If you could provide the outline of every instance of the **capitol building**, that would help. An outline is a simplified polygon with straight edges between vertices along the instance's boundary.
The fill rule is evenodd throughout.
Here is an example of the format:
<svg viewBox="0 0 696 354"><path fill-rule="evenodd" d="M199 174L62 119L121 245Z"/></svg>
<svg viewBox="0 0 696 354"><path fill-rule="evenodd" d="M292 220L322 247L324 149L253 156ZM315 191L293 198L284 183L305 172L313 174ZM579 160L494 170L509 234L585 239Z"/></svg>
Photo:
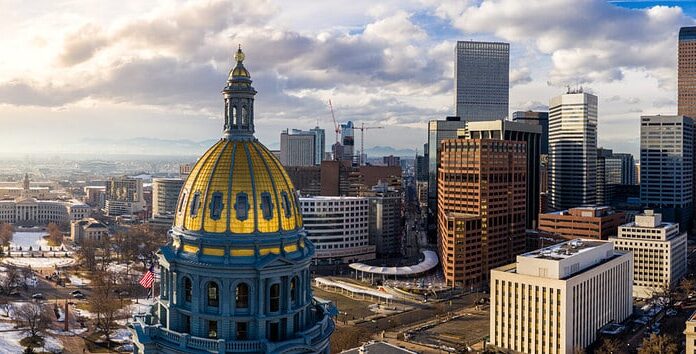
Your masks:
<svg viewBox="0 0 696 354"><path fill-rule="evenodd" d="M49 223L55 223L60 224L82 219L90 216L90 206L76 200L67 201L38 199L34 196L36 194L30 186L29 178L27 173L24 178L22 190L19 197L9 200L0 200L0 222L26 226L45 225Z"/></svg>
<svg viewBox="0 0 696 354"><path fill-rule="evenodd" d="M169 242L159 252L160 293L153 314L136 316L129 327L134 336L134 353L329 353L330 337L335 327L332 316L336 314L335 306L313 298L309 266L316 249L305 232L296 189L278 158L254 137L254 97L256 93L248 71L243 65L244 55L240 48L235 55L236 65L230 72L222 93L224 98L224 136L198 159L183 185L176 208Z"/></svg>

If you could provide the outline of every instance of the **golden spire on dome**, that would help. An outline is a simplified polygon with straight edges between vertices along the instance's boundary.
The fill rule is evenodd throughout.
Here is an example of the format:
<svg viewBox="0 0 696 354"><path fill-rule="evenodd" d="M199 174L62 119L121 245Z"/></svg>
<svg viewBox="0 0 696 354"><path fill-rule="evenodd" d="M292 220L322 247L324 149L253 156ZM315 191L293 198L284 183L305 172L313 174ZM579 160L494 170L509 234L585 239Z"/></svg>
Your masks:
<svg viewBox="0 0 696 354"><path fill-rule="evenodd" d="M239 44L238 50L234 56L235 61L236 61L239 63L243 62L244 58L245 60L245 55L242 50L241 48L241 44Z"/></svg>

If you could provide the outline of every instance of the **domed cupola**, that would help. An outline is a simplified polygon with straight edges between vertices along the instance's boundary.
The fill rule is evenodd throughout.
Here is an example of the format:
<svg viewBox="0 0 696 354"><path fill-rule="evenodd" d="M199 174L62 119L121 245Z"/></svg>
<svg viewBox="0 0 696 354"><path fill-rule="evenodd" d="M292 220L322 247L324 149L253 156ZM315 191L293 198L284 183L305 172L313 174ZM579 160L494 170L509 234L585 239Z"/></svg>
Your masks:
<svg viewBox="0 0 696 354"><path fill-rule="evenodd" d="M170 242L158 251L160 288L154 316L137 316L130 325L137 354L277 353L282 354L317 353L328 354L330 337L335 327L331 316L337 312L329 304L317 302L312 296L310 266L315 250L304 229L294 186L279 160L254 137L254 97L256 93L248 71L243 65L244 55L240 47L235 56L235 64L222 91L225 106L223 136L194 165L180 192L174 223L169 233Z"/></svg>

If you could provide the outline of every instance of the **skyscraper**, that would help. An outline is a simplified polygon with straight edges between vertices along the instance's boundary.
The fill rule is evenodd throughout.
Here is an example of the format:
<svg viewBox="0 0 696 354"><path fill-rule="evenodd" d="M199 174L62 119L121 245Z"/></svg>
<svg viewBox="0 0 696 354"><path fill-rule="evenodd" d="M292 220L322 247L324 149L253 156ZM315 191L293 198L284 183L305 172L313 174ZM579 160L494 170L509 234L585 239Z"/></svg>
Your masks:
<svg viewBox="0 0 696 354"><path fill-rule="evenodd" d="M467 122L467 129L460 129L459 134L459 138L476 139L499 139L513 141L522 141L526 142L526 159L527 165L526 180L526 193L527 207L525 221L526 229L535 229L538 225L538 218L540 206L540 154L541 126L503 120L493 120L489 121Z"/></svg>
<svg viewBox="0 0 696 354"><path fill-rule="evenodd" d="M640 195L641 202L648 207L660 212L665 221L679 223L682 230L690 230L693 207L693 161L694 139L694 123L691 118L683 116L658 116L641 116Z"/></svg>
<svg viewBox="0 0 696 354"><path fill-rule="evenodd" d="M513 261L515 256L521 253L525 248L526 174L526 142L489 139L448 139L443 141L438 176L438 247L445 280L451 286L462 286L467 289L480 287L487 278L490 269Z"/></svg>
<svg viewBox="0 0 696 354"><path fill-rule="evenodd" d="M509 43L490 42L458 41L455 47L455 99L456 115L467 121L502 119L508 117L509 93Z"/></svg>
<svg viewBox="0 0 696 354"><path fill-rule="evenodd" d="M323 129L316 128L309 131L304 131L296 129L281 131L280 144L280 161L285 166L310 166L320 164L323 157Z"/></svg>
<svg viewBox="0 0 696 354"><path fill-rule="evenodd" d="M350 121L341 124L341 143L343 146L343 159L351 161L355 158L354 141L354 126L352 121Z"/></svg>
<svg viewBox="0 0 696 354"><path fill-rule="evenodd" d="M176 211L177 200L184 183L184 179L174 178L155 178L152 185L153 193L153 201L152 209L153 217L162 217L171 216L173 221L173 217Z"/></svg>
<svg viewBox="0 0 696 354"><path fill-rule="evenodd" d="M324 156L326 151L326 147L325 130L317 126L317 127L310 129L309 131L315 134L315 156L314 165L320 165L322 160L324 160Z"/></svg>
<svg viewBox="0 0 696 354"><path fill-rule="evenodd" d="M429 121L428 130L427 155L428 159L428 220L428 233L432 241L434 242L436 220L437 216L437 181L439 160L440 146L441 141L445 139L452 139L458 137L457 130L466 127L466 122L457 117L450 117L443 120L433 120Z"/></svg>
<svg viewBox="0 0 696 354"><path fill-rule="evenodd" d="M605 206L609 204L612 197L613 185L608 182L608 173L612 171L607 169L607 159L610 159L613 153L611 149L599 148L597 150L596 184L596 205L601 206Z"/></svg>
<svg viewBox="0 0 696 354"><path fill-rule="evenodd" d="M633 185L637 184L635 161L633 155L629 153L613 153L611 159L615 159L620 160L621 169L620 178L620 184L627 185Z"/></svg>
<svg viewBox="0 0 696 354"><path fill-rule="evenodd" d="M251 85L250 74L243 65L244 55L240 48L235 56L237 64L230 72L223 94L225 106L223 136L197 161L183 187L176 212L174 224L169 233L170 241L156 254L159 258L160 292L155 304L156 317L149 314L136 316L129 326L134 338L134 352L143 354L168 353L330 353L329 339L335 327L331 315L336 312L334 307L313 299L309 266L316 248L307 237L293 185L277 158L254 137L254 98L256 91Z"/></svg>
<svg viewBox="0 0 696 354"><path fill-rule="evenodd" d="M516 122L531 124L541 126L540 154L544 155L548 155L548 141L549 137L548 133L549 123L549 113L540 111L533 111L519 111L513 112L513 121Z"/></svg>
<svg viewBox="0 0 696 354"><path fill-rule="evenodd" d="M107 183L105 197L105 213L109 216L132 215L144 211L145 203L143 188L143 183L142 179L125 177L112 177Z"/></svg>
<svg viewBox="0 0 696 354"><path fill-rule="evenodd" d="M574 207L594 205L596 201L597 123L597 97L591 94L570 90L565 94L550 99L549 127L549 162L548 181L549 185L548 204L552 210L562 210Z"/></svg>
<svg viewBox="0 0 696 354"><path fill-rule="evenodd" d="M678 57L678 115L684 115L692 118L696 118L696 27L682 27L679 32Z"/></svg>

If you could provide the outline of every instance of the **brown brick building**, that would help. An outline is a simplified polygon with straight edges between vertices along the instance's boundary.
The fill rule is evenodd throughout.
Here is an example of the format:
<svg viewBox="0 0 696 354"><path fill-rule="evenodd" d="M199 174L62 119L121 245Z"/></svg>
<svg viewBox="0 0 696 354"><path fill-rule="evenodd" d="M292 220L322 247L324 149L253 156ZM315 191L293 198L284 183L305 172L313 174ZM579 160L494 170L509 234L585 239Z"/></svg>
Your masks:
<svg viewBox="0 0 696 354"><path fill-rule="evenodd" d="M479 288L488 278L489 269L513 262L516 256L525 250L526 176L526 142L484 139L447 139L442 141L438 174L438 248L446 282L450 285L468 288Z"/></svg>
<svg viewBox="0 0 696 354"><path fill-rule="evenodd" d="M622 212L616 212L612 209L608 207L580 207L558 212L540 214L539 221L539 230L564 237L569 239L578 238L589 238L607 240L609 236L615 236L619 226L625 223L625 214Z"/></svg>
<svg viewBox="0 0 696 354"><path fill-rule="evenodd" d="M321 166L285 166L286 171L295 186L303 195L320 196L360 196L381 181L401 192L402 171L400 166L352 166L345 161L326 160L321 162Z"/></svg>

